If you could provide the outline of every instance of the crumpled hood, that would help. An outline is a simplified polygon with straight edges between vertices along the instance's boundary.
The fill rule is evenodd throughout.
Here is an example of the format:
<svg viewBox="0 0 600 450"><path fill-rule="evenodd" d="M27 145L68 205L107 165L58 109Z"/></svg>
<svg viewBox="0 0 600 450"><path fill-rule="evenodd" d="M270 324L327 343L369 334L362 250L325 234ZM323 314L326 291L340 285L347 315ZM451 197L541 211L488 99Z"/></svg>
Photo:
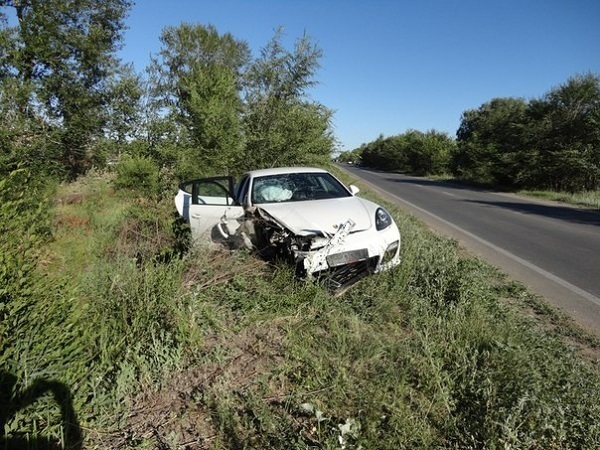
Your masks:
<svg viewBox="0 0 600 450"><path fill-rule="evenodd" d="M356 197L346 197L342 198L313 201L307 201L263 204L257 206L278 220L293 233L299 235L306 235L323 232L331 234L335 233L339 225L350 219L356 224L352 229L353 232L365 230L371 227L373 218L361 200Z"/></svg>

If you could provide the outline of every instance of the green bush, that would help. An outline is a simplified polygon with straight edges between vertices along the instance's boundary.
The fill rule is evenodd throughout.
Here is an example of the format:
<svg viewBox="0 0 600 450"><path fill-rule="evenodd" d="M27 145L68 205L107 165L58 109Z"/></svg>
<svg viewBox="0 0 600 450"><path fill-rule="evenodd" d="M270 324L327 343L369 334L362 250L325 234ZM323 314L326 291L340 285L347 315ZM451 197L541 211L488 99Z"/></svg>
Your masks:
<svg viewBox="0 0 600 450"><path fill-rule="evenodd" d="M117 177L115 181L116 187L122 189L131 189L143 194L153 196L158 194L159 186L159 168L153 160L147 157L125 157L117 166Z"/></svg>

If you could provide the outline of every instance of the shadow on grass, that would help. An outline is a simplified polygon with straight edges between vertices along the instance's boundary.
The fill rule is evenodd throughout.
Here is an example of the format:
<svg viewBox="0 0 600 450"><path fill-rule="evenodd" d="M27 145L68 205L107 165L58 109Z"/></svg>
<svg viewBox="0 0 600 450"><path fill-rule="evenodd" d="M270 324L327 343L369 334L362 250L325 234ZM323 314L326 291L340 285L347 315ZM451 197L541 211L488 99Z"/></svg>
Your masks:
<svg viewBox="0 0 600 450"><path fill-rule="evenodd" d="M69 390L63 383L52 380L36 380L26 389L20 392L17 389L17 378L8 372L0 371L0 431L2 435L0 442L0 448L9 450L26 449L36 450L47 449L64 449L78 450L82 449L82 433L73 407L71 394ZM32 404L47 393L51 393L55 402L59 405L60 409L63 432L63 442L55 438L46 438L39 436L26 435L22 433L13 433L5 434L5 424L21 410Z"/></svg>

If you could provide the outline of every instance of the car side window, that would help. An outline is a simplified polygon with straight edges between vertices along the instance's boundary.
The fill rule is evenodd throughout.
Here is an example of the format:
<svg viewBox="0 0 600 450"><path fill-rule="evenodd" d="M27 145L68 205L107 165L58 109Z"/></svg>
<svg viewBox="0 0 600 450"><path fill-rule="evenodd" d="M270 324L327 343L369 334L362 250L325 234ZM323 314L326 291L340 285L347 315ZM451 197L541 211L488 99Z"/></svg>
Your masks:
<svg viewBox="0 0 600 450"><path fill-rule="evenodd" d="M233 187L231 177L215 177L186 181L179 185L180 190L189 195L189 202L193 205L232 205L234 201L230 193Z"/></svg>
<svg viewBox="0 0 600 450"><path fill-rule="evenodd" d="M195 204L218 205L229 205L233 203L226 186L217 181L198 182L194 187L197 188L192 191L192 203Z"/></svg>

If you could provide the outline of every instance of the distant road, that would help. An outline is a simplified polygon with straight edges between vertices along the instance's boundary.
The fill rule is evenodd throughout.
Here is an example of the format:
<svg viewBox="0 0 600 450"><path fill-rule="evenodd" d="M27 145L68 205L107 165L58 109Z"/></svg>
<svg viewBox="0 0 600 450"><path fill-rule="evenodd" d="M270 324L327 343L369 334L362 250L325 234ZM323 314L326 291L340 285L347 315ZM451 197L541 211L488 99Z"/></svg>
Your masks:
<svg viewBox="0 0 600 450"><path fill-rule="evenodd" d="M438 232L455 238L471 251L496 266L570 315L585 328L600 335L600 212L564 206L556 203L529 199L510 194L497 193L458 185L402 175L365 169L343 163L340 167L377 190L399 206L410 211Z"/></svg>

